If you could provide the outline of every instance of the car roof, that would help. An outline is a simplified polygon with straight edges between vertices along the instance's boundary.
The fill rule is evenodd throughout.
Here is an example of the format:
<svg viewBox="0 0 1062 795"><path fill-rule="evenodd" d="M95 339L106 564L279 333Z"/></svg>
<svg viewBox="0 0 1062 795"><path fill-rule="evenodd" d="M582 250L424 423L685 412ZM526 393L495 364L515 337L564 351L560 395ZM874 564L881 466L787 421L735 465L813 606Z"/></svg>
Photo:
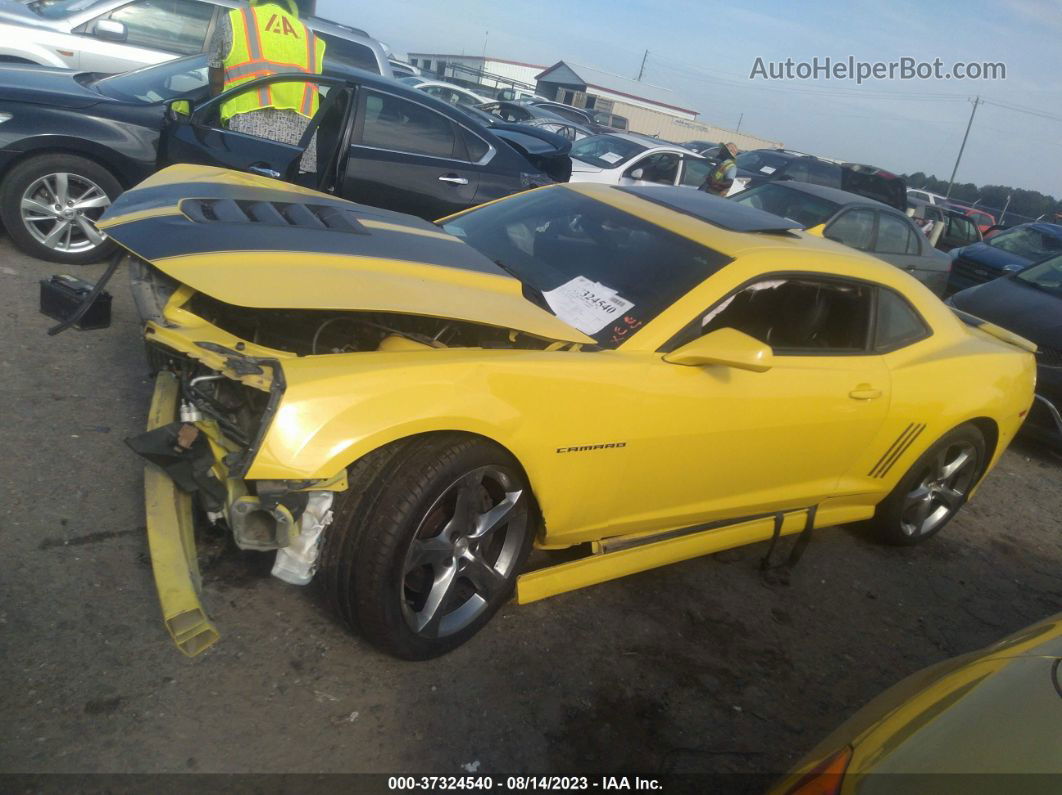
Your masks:
<svg viewBox="0 0 1062 795"><path fill-rule="evenodd" d="M758 251L775 250L812 250L858 262L867 267L866 274L885 284L893 284L902 272L892 265L863 252L793 227L790 221L746 207L738 211L724 205L742 206L725 199L684 187L652 186L659 190L693 195L689 197L677 196L662 203L659 194L640 194L637 189L594 183L564 183L541 190L560 189L573 191L597 200L659 226L733 258ZM711 221L678 207L687 203L705 215L711 215L717 220ZM763 231L749 231L723 226L721 222L734 226L744 223L747 229L761 227ZM794 231L781 231L777 226ZM642 191L651 190L647 185Z"/></svg>
<svg viewBox="0 0 1062 795"><path fill-rule="evenodd" d="M742 232L786 232L804 228L799 224L793 221L756 208L750 207L698 190L689 190L668 186L621 186L623 191L725 229Z"/></svg>
<svg viewBox="0 0 1062 795"><path fill-rule="evenodd" d="M771 181L767 184L790 188L820 198L845 206L858 205L866 206L881 210L888 210L895 214L904 214L896 208L870 198L836 188L792 180Z"/></svg>
<svg viewBox="0 0 1062 795"><path fill-rule="evenodd" d="M683 145L666 142L652 137L635 133L617 132L602 133L601 135L619 139L644 146L649 150L659 150L672 151L682 154L687 154L703 159L701 155L686 148Z"/></svg>

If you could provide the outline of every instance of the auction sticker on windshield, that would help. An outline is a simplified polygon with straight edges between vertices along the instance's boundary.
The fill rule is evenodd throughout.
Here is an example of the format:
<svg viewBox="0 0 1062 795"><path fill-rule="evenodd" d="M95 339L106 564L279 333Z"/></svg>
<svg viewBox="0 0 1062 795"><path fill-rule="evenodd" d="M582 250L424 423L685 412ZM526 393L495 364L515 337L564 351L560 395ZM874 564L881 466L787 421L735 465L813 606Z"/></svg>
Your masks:
<svg viewBox="0 0 1062 795"><path fill-rule="evenodd" d="M599 156L599 160L600 159L608 163L613 164L617 162L623 158L622 154L614 152L607 152Z"/></svg>
<svg viewBox="0 0 1062 795"><path fill-rule="evenodd" d="M568 324L589 335L596 333L634 307L633 303L620 297L615 290L582 276L578 276L552 290L544 292L543 296L556 315Z"/></svg>

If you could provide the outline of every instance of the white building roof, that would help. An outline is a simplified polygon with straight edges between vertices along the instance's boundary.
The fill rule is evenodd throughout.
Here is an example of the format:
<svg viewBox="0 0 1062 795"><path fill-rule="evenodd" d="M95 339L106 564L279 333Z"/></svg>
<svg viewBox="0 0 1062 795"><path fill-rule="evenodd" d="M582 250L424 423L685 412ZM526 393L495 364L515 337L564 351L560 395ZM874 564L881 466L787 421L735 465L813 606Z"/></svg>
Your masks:
<svg viewBox="0 0 1062 795"><path fill-rule="evenodd" d="M552 83L571 84L581 84L589 88L595 88L613 94L637 100L695 116L698 112L678 104L679 100L671 90L593 68L567 62L561 61L538 74L536 80Z"/></svg>

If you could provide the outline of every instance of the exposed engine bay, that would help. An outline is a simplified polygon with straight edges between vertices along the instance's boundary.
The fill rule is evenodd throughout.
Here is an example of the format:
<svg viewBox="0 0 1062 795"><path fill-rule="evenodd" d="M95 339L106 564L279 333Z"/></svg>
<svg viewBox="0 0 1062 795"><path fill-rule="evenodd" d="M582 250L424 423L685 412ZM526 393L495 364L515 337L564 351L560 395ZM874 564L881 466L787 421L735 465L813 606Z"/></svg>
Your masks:
<svg viewBox="0 0 1062 795"><path fill-rule="evenodd" d="M336 312L317 310L274 310L248 309L227 304L198 293L187 303L186 308L224 330L250 342L301 356L327 354L411 349L408 344L404 348L399 341L430 348L467 347L492 348L545 349L551 342L533 336L495 327L462 321L394 313Z"/></svg>

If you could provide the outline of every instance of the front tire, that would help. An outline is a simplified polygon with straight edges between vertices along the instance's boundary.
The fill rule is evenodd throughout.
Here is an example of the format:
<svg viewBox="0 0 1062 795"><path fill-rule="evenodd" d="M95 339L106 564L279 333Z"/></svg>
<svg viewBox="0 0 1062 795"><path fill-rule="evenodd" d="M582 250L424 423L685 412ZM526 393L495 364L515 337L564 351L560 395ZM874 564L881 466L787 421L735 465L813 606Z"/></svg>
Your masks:
<svg viewBox="0 0 1062 795"><path fill-rule="evenodd" d="M879 504L875 516L868 524L884 542L894 545L910 546L922 543L936 534L953 518L967 501L969 494L984 470L986 462L986 445L983 433L975 425L963 425L945 434L917 460L886 499Z"/></svg>
<svg viewBox="0 0 1062 795"><path fill-rule="evenodd" d="M423 660L442 655L467 641L483 627L510 596L532 545L534 508L530 489L519 465L507 452L487 440L439 433L398 443L364 458L351 470L351 488L337 506L335 519L325 538L320 572L331 606L344 621L378 647L402 659Z"/></svg>
<svg viewBox="0 0 1062 795"><path fill-rule="evenodd" d="M52 153L32 157L16 165L6 177L0 190L0 217L14 244L22 251L37 258L60 263L82 265L102 260L114 250L114 243L95 228L95 223L122 191L121 185L111 172L93 161L74 155Z"/></svg>

